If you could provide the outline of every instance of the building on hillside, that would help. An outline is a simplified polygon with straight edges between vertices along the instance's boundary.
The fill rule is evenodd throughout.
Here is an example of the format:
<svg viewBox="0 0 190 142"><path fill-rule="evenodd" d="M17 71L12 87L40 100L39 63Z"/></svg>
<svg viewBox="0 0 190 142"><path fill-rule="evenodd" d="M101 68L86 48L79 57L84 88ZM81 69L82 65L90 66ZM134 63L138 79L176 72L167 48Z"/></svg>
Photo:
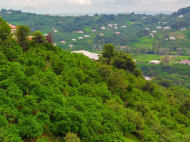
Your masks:
<svg viewBox="0 0 190 142"><path fill-rule="evenodd" d="M147 79L148 81L152 80L150 77L144 76L146 81Z"/></svg>
<svg viewBox="0 0 190 142"><path fill-rule="evenodd" d="M65 41L61 41L62 45L63 44L67 43Z"/></svg>
<svg viewBox="0 0 190 142"><path fill-rule="evenodd" d="M82 31L75 31L75 33L85 33Z"/></svg>
<svg viewBox="0 0 190 142"><path fill-rule="evenodd" d="M55 46L58 44L54 43L52 44Z"/></svg>
<svg viewBox="0 0 190 142"><path fill-rule="evenodd" d="M32 40L34 36L28 36L27 38L30 40Z"/></svg>
<svg viewBox="0 0 190 142"><path fill-rule="evenodd" d="M152 60L152 62L151 60L149 64L160 64L161 61L156 60Z"/></svg>
<svg viewBox="0 0 190 142"><path fill-rule="evenodd" d="M168 39L172 40L176 40L176 38L175 37L171 37Z"/></svg>
<svg viewBox="0 0 190 142"><path fill-rule="evenodd" d="M119 32L115 32L116 35L119 35L121 33Z"/></svg>
<svg viewBox="0 0 190 142"><path fill-rule="evenodd" d="M127 26L122 26L122 28L127 28Z"/></svg>
<svg viewBox="0 0 190 142"><path fill-rule="evenodd" d="M146 17L142 17L142 19L146 19Z"/></svg>
<svg viewBox="0 0 190 142"><path fill-rule="evenodd" d="M96 30L92 30L92 32L96 32Z"/></svg>
<svg viewBox="0 0 190 142"><path fill-rule="evenodd" d="M163 31L164 30L170 30L172 28L170 27L164 27Z"/></svg>
<svg viewBox="0 0 190 142"><path fill-rule="evenodd" d="M70 53L81 53L93 60L95 60L95 61L99 59L100 54L94 53L88 51L82 50L78 51L74 51Z"/></svg>
<svg viewBox="0 0 190 142"><path fill-rule="evenodd" d="M149 30L149 28L145 28L145 30Z"/></svg>
<svg viewBox="0 0 190 142"><path fill-rule="evenodd" d="M181 15L180 14L179 18L183 18L185 16Z"/></svg>
<svg viewBox="0 0 190 142"><path fill-rule="evenodd" d="M188 29L185 28L183 28L179 31L186 31Z"/></svg>
<svg viewBox="0 0 190 142"><path fill-rule="evenodd" d="M117 27L117 24L114 24L112 25Z"/></svg>
<svg viewBox="0 0 190 142"><path fill-rule="evenodd" d="M101 33L98 35L102 36L105 34Z"/></svg>
<svg viewBox="0 0 190 142"><path fill-rule="evenodd" d="M11 33L14 34L15 34L17 28L18 27L11 24L8 24L11 29Z"/></svg>
<svg viewBox="0 0 190 142"><path fill-rule="evenodd" d="M72 41L76 41L76 39L72 39Z"/></svg>
<svg viewBox="0 0 190 142"><path fill-rule="evenodd" d="M71 48L75 45L72 44L67 45Z"/></svg>
<svg viewBox="0 0 190 142"><path fill-rule="evenodd" d="M163 24L167 24L167 22L163 22Z"/></svg>
<svg viewBox="0 0 190 142"><path fill-rule="evenodd" d="M105 27L101 27L100 29L105 30L106 28Z"/></svg>
<svg viewBox="0 0 190 142"><path fill-rule="evenodd" d="M159 30L162 29L162 26L158 26L158 27L155 28Z"/></svg>
<svg viewBox="0 0 190 142"><path fill-rule="evenodd" d="M112 28L114 26L112 24L108 24L108 27Z"/></svg>
<svg viewBox="0 0 190 142"><path fill-rule="evenodd" d="M86 38L90 38L90 36L89 35L85 35L82 37Z"/></svg>
<svg viewBox="0 0 190 142"><path fill-rule="evenodd" d="M117 27L114 27L114 29L117 29Z"/></svg>
<svg viewBox="0 0 190 142"><path fill-rule="evenodd" d="M48 36L48 34L44 34L44 36Z"/></svg>
<svg viewBox="0 0 190 142"><path fill-rule="evenodd" d="M54 30L54 32L59 32L56 30Z"/></svg>
<svg viewBox="0 0 190 142"><path fill-rule="evenodd" d="M82 37L78 37L79 40L82 40L84 38Z"/></svg>
<svg viewBox="0 0 190 142"><path fill-rule="evenodd" d="M152 33L156 33L158 32L154 30L153 32L152 30Z"/></svg>
<svg viewBox="0 0 190 142"><path fill-rule="evenodd" d="M180 64L186 64L190 65L190 60L182 60L181 59Z"/></svg>

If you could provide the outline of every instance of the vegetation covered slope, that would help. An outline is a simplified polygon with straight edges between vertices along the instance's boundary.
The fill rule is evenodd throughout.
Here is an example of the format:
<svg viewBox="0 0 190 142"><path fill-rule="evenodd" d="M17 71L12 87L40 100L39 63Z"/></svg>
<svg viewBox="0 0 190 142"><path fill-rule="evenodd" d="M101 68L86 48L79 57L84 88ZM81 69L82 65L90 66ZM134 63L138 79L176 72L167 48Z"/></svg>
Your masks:
<svg viewBox="0 0 190 142"><path fill-rule="evenodd" d="M122 53L118 53L114 51L114 46L110 44L104 45L103 55L99 61L95 62L81 54L72 54L50 44L49 43L39 44L35 41L27 41L27 47L23 48L10 35L10 30L5 21L0 18L0 25L1 29L0 36L0 114L0 141L15 142L30 140L37 141L47 141L50 134L60 139L60 141L70 141L75 138L75 141L90 142L96 141L99 142L122 142L127 140L131 133L139 137L141 141L160 142L172 142L186 142L190 141L190 113L189 103L190 91L179 88L165 88L144 79L129 55Z"/></svg>
<svg viewBox="0 0 190 142"><path fill-rule="evenodd" d="M17 25L26 25L30 27L32 32L36 30L41 30L43 34L47 34L48 32L52 32L54 37L55 43L64 49L69 51L74 50L84 49L90 51L95 51L97 52L102 50L102 46L108 43L112 43L116 46L125 46L124 50L128 53L153 54L171 54L186 55L190 55L190 51L189 48L190 44L189 40L190 30L189 28L190 24L190 12L189 7L180 9L176 12L170 15L163 14L151 15L130 13L114 15L106 15L104 14L100 15L96 14L93 16L85 15L80 17L68 16L58 16L40 15L33 13L25 13L21 11L9 10L3 9L0 13L5 20L12 24ZM90 38L85 38L81 40L78 40L78 37L82 37L89 34ZM176 40L169 40L170 36L176 38ZM165 26L170 28L166 30L163 30ZM85 33L76 33L76 31L82 31ZM71 49L68 45L72 44L74 45ZM186 28L186 31L181 31L182 28ZM61 41L65 41L66 43L62 45ZM161 25L161 30L156 28ZM112 24L112 27L109 27L108 24ZM105 30L102 30L101 27L105 27ZM157 33L152 33L156 29ZM92 32L92 30L96 30L96 32ZM149 34L153 34L153 38ZM76 38L76 41L71 40ZM183 17L179 17L181 14ZM116 34L117 31L120 34ZM104 35L100 35L101 32ZM123 50L118 48L117 50Z"/></svg>

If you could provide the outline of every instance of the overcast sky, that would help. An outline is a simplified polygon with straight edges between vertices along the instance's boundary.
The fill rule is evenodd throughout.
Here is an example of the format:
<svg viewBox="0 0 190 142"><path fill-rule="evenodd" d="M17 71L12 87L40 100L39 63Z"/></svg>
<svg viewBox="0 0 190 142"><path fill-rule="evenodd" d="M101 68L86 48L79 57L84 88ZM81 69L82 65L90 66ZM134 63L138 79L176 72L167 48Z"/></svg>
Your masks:
<svg viewBox="0 0 190 142"><path fill-rule="evenodd" d="M8 9L21 10L26 12L45 13L96 13L113 12L144 11L176 11L181 8L190 6L190 0L0 0L0 4L1 8Z"/></svg>

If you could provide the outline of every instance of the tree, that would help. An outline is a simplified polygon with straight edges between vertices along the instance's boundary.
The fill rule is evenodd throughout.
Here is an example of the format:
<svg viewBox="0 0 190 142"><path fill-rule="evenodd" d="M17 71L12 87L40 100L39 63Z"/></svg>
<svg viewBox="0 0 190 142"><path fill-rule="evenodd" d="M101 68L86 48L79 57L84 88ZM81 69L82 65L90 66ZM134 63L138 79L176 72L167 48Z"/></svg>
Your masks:
<svg viewBox="0 0 190 142"><path fill-rule="evenodd" d="M42 31L36 31L32 34L33 36L32 40L33 40L38 44L45 44L46 43L46 39L45 36L40 32ZM51 38L51 37L50 36L50 38Z"/></svg>
<svg viewBox="0 0 190 142"><path fill-rule="evenodd" d="M46 36L46 40L51 44L53 44L53 38L52 33L50 33Z"/></svg>
<svg viewBox="0 0 190 142"><path fill-rule="evenodd" d="M119 53L118 55L114 57L113 62L113 66L114 66L120 69L128 70L132 72L135 70L136 66L133 60L130 55L128 55L125 53Z"/></svg>
<svg viewBox="0 0 190 142"><path fill-rule="evenodd" d="M109 43L107 44L103 47L103 51L102 54L104 58L112 58L113 57L115 52L114 49L115 48L114 45L113 45Z"/></svg>
<svg viewBox="0 0 190 142"><path fill-rule="evenodd" d="M3 20L0 16L0 44L1 42L4 43L11 35L11 30L9 26L5 20Z"/></svg>
<svg viewBox="0 0 190 142"><path fill-rule="evenodd" d="M77 137L77 134L75 134L71 132L69 132L66 136L65 138L64 136L64 140L67 142L80 142L80 138Z"/></svg>
<svg viewBox="0 0 190 142"><path fill-rule="evenodd" d="M29 41L27 37L29 35L30 31L29 26L19 25L18 24L17 29L15 35L16 35L17 41L20 46L24 48L23 49L25 52L27 49L28 43Z"/></svg>

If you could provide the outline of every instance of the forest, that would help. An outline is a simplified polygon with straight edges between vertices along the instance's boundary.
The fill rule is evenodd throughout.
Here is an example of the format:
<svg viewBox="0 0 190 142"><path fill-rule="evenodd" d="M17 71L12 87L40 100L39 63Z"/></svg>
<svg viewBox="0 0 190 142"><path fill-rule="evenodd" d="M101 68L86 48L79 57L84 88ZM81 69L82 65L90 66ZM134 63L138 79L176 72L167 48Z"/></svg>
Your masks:
<svg viewBox="0 0 190 142"><path fill-rule="evenodd" d="M180 86L168 86L160 85L152 81L146 81L130 55L122 52L116 52L114 45L109 43L103 46L102 53L98 61L93 61L82 54L73 53L66 51L59 47L52 45L51 33L47 39L40 31L34 31L30 32L29 26L22 25L18 26L15 36L11 35L11 30L7 22L0 17L0 116L0 141L5 142L47 142L51 141L60 142L122 142L134 141L161 142L190 142L190 93L188 89ZM31 40L27 38L31 33L33 36Z"/></svg>

